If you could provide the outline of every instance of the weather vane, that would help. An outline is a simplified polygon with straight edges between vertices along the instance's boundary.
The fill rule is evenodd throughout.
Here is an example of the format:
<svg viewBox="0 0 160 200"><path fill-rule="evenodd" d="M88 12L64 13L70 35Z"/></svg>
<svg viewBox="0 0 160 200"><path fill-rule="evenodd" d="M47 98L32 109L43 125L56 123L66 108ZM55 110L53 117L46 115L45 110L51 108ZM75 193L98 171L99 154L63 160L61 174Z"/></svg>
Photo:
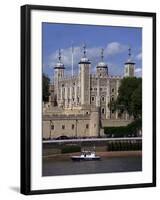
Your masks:
<svg viewBox="0 0 160 200"><path fill-rule="evenodd" d="M103 62L104 54L104 48L102 48L101 51L101 59Z"/></svg>
<svg viewBox="0 0 160 200"><path fill-rule="evenodd" d="M83 49L84 57L86 57L86 44L84 43L83 45Z"/></svg>
<svg viewBox="0 0 160 200"><path fill-rule="evenodd" d="M61 63L61 49L59 49L59 54L58 58Z"/></svg>
<svg viewBox="0 0 160 200"><path fill-rule="evenodd" d="M129 47L128 52L129 57L131 57L131 47Z"/></svg>

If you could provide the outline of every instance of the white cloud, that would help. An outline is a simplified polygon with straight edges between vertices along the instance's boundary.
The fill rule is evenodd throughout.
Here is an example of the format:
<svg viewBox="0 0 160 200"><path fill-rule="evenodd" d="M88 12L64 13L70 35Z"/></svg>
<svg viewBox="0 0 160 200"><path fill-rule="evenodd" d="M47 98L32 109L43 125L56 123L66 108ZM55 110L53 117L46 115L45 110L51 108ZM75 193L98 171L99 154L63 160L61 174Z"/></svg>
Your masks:
<svg viewBox="0 0 160 200"><path fill-rule="evenodd" d="M61 49L62 57L62 62L63 62L65 66L71 66L71 48L67 48L65 49ZM49 64L50 62L49 66L54 67L55 65L58 61L58 50L56 51L49 56ZM78 47L74 47L74 64L77 64L79 62L81 53L80 50L80 48Z"/></svg>
<svg viewBox="0 0 160 200"><path fill-rule="evenodd" d="M137 60L142 60L142 52L140 52L136 57Z"/></svg>
<svg viewBox="0 0 160 200"><path fill-rule="evenodd" d="M127 47L126 45L123 45L117 42L110 42L104 49L104 56L106 57L117 54L122 53L125 51L126 51ZM93 47L91 48L87 48L87 56L92 62L100 60L100 56L101 48L103 47ZM70 48L62 49L62 58L63 62L66 66L71 65L71 46ZM82 47L77 46L75 47L74 48L74 64L77 64L79 62L82 55ZM56 63L58 60L58 49L57 51L52 53L49 57L49 66L53 67Z"/></svg>
<svg viewBox="0 0 160 200"><path fill-rule="evenodd" d="M87 51L87 56L92 63L92 70L94 71L95 66L100 59L100 48L96 47L92 47L94 48L88 48ZM72 59L72 52L70 47L68 48L60 50L62 51L62 61L64 64L67 72L69 73L71 69L72 62L71 57ZM77 73L78 71L78 64L83 54L82 49L82 47L77 46L75 47L74 48L74 63L73 61L74 67L74 72ZM58 49L56 52L52 53L49 57L48 63L50 63L47 65L51 67L49 68L54 68L58 60Z"/></svg>
<svg viewBox="0 0 160 200"><path fill-rule="evenodd" d="M135 71L135 73L138 73L142 71L142 68L136 68Z"/></svg>
<svg viewBox="0 0 160 200"><path fill-rule="evenodd" d="M127 46L119 43L117 42L112 42L108 44L105 50L107 55L110 56L108 55L113 55L117 54L122 53L127 50Z"/></svg>
<svg viewBox="0 0 160 200"><path fill-rule="evenodd" d="M120 54L126 51L128 47L125 45L121 44L117 42L112 42L108 44L107 44L104 49L104 61L107 57L107 59L111 56L118 54ZM101 58L100 59L101 51L102 47L90 47L92 48L87 48L87 56L91 62L92 64L92 72L94 72L96 68L97 63L99 62ZM66 73L70 73L71 69L71 64L72 66L71 59L71 55L72 51L70 46L69 48L63 49L61 49L62 53L62 61L64 64L66 69ZM82 47L78 46L75 46L74 49L74 73L77 73L78 71L78 64L83 54L83 52ZM48 66L51 69L53 69L56 64L58 60L58 50L54 52L49 56L48 63L44 66ZM113 67L110 71L114 71ZM115 66L114 68L116 68ZM108 65L108 62L107 63ZM116 73L116 70L115 71Z"/></svg>
<svg viewBox="0 0 160 200"><path fill-rule="evenodd" d="M138 77L142 77L142 68L136 68L135 71L135 75Z"/></svg>

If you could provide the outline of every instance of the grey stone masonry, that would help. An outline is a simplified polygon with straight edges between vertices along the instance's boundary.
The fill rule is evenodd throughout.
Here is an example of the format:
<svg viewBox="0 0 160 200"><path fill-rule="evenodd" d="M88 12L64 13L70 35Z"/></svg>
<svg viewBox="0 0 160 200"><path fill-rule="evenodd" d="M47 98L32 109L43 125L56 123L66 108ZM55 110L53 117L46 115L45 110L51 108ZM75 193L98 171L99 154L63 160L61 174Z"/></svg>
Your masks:
<svg viewBox="0 0 160 200"><path fill-rule="evenodd" d="M123 76L112 76L109 74L109 70L108 66L104 60L103 49L101 51L101 61L97 64L95 74L91 73L92 66L91 61L87 58L86 53L86 48L84 45L83 55L78 64L79 68L78 74L73 76L73 74L69 76L65 76L65 66L61 60L61 52L59 49L59 54L58 61L54 69L54 77L53 84L50 85L50 94L49 103L43 106L43 138L56 138L63 135L70 137L98 137L103 131L103 127L112 125L117 126L122 124L126 125L132 120L126 112L122 114L117 111L112 110L110 106L111 102L117 99L118 95L118 92ZM129 49L129 59L125 62L124 67L124 77L128 76L133 77L134 75L135 63L131 59L131 54Z"/></svg>

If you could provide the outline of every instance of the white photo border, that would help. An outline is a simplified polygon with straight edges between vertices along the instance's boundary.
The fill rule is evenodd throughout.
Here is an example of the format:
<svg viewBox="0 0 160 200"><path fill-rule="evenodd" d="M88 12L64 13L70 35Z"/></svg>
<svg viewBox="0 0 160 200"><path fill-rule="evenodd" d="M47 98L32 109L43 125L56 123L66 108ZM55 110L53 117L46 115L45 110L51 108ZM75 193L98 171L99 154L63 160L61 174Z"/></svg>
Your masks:
<svg viewBox="0 0 160 200"><path fill-rule="evenodd" d="M48 10L32 9L30 14L31 30L30 36L31 42L31 67L30 65L31 73L31 122L30 145L31 149L30 172L30 191L45 191L61 189L96 187L126 185L134 185L149 183L153 184L153 114L152 110L153 100L153 48L153 21L152 17L128 15L123 15L123 13L118 15L110 14L79 12L70 12L60 11ZM80 24L93 25L119 26L134 27L140 27L143 29L142 36L143 67L142 66L143 74L143 109L143 149L142 164L143 168L142 172L109 173L97 174L72 175L62 176L42 177L42 100L42 22L55 23Z"/></svg>

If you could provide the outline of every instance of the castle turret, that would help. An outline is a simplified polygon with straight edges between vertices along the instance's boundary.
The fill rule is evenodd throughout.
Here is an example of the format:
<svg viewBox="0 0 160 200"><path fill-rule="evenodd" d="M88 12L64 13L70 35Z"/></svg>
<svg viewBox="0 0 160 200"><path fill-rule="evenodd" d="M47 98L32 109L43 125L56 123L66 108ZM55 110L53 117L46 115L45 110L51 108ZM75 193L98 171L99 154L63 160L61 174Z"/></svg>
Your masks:
<svg viewBox="0 0 160 200"><path fill-rule="evenodd" d="M59 48L59 52L58 61L55 66L54 69L54 90L55 98L57 102L58 106L60 106L60 100L62 100L61 97L62 97L61 93L61 89L59 85L59 80L63 78L64 76L64 69L65 69L64 65L61 60L61 51Z"/></svg>
<svg viewBox="0 0 160 200"><path fill-rule="evenodd" d="M131 48L129 48L128 51L129 51L128 55L129 57L127 61L126 63L125 61L124 70L124 76L127 77L134 77L135 75L135 71L134 73L135 69L135 62L132 61L131 56Z"/></svg>
<svg viewBox="0 0 160 200"><path fill-rule="evenodd" d="M86 47L84 44L83 49L83 56L80 61L79 63L80 73L80 87L81 85L80 89L81 103L82 106L86 105L90 105L90 64L91 64L89 60L86 56Z"/></svg>
<svg viewBox="0 0 160 200"><path fill-rule="evenodd" d="M90 121L90 132L89 134L91 134L88 136L93 137L99 137L100 135L100 115L99 108L95 107L93 107L91 108Z"/></svg>
<svg viewBox="0 0 160 200"><path fill-rule="evenodd" d="M62 64L61 55L61 51L59 48L59 52L58 61L55 66L54 69L55 75L55 79L60 79L64 77L64 70L65 68L63 62Z"/></svg>
<svg viewBox="0 0 160 200"><path fill-rule="evenodd" d="M108 75L108 69L107 65L104 61L104 50L102 47L101 52L101 60L98 64L96 68L97 68L97 72L96 72L99 77L103 77Z"/></svg>

